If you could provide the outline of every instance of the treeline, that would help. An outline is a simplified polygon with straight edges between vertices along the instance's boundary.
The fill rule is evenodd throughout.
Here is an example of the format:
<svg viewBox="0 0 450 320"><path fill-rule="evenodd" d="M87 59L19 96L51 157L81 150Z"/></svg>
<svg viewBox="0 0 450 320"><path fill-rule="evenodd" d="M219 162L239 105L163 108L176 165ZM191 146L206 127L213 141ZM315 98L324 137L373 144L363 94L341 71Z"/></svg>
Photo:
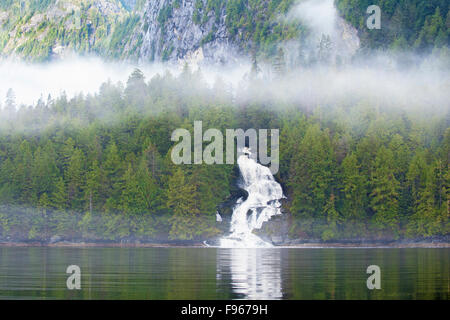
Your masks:
<svg viewBox="0 0 450 320"><path fill-rule="evenodd" d="M280 129L280 170L276 177L283 187L288 200L282 205L290 222L290 237L295 238L320 238L324 240L367 238L397 239L449 235L450 176L449 169L450 136L448 107L437 111L425 110L420 114L368 101L335 101L329 105L312 107L279 99L258 98L255 94L263 92L257 80L248 80L241 90L234 95L220 78L212 88L203 83L200 72L191 73L187 67L180 76L158 75L147 81L139 70L135 70L125 86L121 84L104 83L96 95L77 96L69 100L64 94L55 99L40 100L35 106L16 106L13 90L9 92L0 114L0 238L15 237L19 234L28 239L48 239L55 234L67 238L105 239L113 240L130 238L202 239L222 234L215 220L216 210L226 217L232 211L221 206L225 201L235 202L238 192L237 184L239 173L235 165L174 165L170 159L172 130L184 127L192 132L194 121L203 120L203 128L216 128L223 131L228 128Z"/></svg>

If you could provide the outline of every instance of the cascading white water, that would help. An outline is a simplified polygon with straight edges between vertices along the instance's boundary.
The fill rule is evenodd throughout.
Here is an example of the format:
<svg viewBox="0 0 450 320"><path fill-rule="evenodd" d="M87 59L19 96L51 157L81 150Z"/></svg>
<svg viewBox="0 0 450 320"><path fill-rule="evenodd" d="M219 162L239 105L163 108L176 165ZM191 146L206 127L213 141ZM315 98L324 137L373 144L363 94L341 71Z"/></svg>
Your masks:
<svg viewBox="0 0 450 320"><path fill-rule="evenodd" d="M244 202L241 197L238 201L233 211L230 230L231 234L221 239L221 247L226 247L230 248L241 247L249 248L254 247L271 247L272 245L264 241L259 237L253 234L253 230L261 228L263 223L269 220L272 216L281 214L281 205L279 200L284 197L281 186L275 180L269 168L261 165L246 155L241 155L237 162L243 178L243 184L242 188L248 192L248 197Z"/></svg>

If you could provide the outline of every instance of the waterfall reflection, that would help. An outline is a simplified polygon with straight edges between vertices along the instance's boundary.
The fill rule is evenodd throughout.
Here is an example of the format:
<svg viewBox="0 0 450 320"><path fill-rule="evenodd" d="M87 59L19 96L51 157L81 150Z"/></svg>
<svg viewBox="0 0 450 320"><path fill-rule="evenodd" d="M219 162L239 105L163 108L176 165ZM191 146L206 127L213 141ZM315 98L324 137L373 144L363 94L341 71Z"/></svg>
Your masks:
<svg viewBox="0 0 450 320"><path fill-rule="evenodd" d="M231 285L232 294L238 299L282 299L282 292L281 265L281 250L273 248L235 248L225 249L226 248L217 250L217 281L228 280Z"/></svg>

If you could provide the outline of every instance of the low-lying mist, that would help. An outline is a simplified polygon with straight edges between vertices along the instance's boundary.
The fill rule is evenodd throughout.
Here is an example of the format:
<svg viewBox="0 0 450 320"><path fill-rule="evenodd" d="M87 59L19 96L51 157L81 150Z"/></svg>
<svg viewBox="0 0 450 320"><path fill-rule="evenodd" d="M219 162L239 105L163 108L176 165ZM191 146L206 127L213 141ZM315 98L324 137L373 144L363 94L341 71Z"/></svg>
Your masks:
<svg viewBox="0 0 450 320"><path fill-rule="evenodd" d="M287 15L279 18L288 21L298 21L309 30L304 42L295 40L279 45L284 56L276 61L259 60L255 61L243 56L238 63L221 65L204 63L189 66L194 71L199 68L202 82L199 88L203 89L217 86L227 91L231 91L236 99L242 103L253 101L262 103L281 102L292 104L310 110L318 106L332 106L350 102L355 104L365 102L377 107L394 108L408 110L427 110L448 111L450 98L450 50L443 49L427 56L421 56L408 52L375 52L362 54L358 51L359 41L355 30L339 16L332 0L297 1ZM8 89L12 88L16 97L16 106L25 105L36 105L39 99L47 100L48 94L55 98L64 92L69 99L79 94L96 94L102 83L108 81L125 84L134 69L139 68L145 76L147 82L157 75L171 74L176 77L182 72L185 66L184 62L138 64L130 62L108 62L93 56L88 57L72 56L64 59L42 64L32 64L14 60L0 60L0 98L3 104ZM324 35L330 36L330 47L318 48Z"/></svg>
<svg viewBox="0 0 450 320"><path fill-rule="evenodd" d="M443 69L444 61L437 57L430 57L423 59L405 53L403 57L407 57L419 63L408 67L402 66L402 60L393 58L384 54L380 54L367 57L363 61L341 66L325 66L318 65L308 68L298 68L272 82L268 90L261 90L263 96L269 94L277 100L301 105L308 108L326 105L330 106L344 102L366 102L378 107L384 106L406 110L416 110L421 108L441 110L448 110L450 94L450 74L447 69Z"/></svg>
<svg viewBox="0 0 450 320"><path fill-rule="evenodd" d="M120 82L125 83L134 69L138 68L145 74L147 81L157 74L169 72L176 77L183 71L184 64L177 65L160 63L144 64L136 64L128 62L116 62L106 61L96 56L72 56L65 59L41 64L24 62L17 60L6 60L0 61L0 95L2 103L9 88L13 89L16 97L16 104L34 105L41 97L45 102L49 94L54 98L64 93L70 98L81 93L86 94L94 94L104 82L109 81L113 83ZM212 84L219 75L224 81L236 84L237 80L243 78L246 72L250 71L250 64L242 58L242 64L231 66L221 69L213 66L202 68L202 74L207 83Z"/></svg>
<svg viewBox="0 0 450 320"><path fill-rule="evenodd" d="M308 108L326 105L332 105L344 100L365 101L378 105L385 105L407 109L415 107L448 110L450 98L450 74L447 60L435 55L422 58L405 53L395 58L387 54L369 55L355 63L339 65L323 64L318 63L310 66L300 66L282 71L275 71L272 65L261 63L258 73L252 72L251 63L220 67L202 67L199 71L205 88L212 88L218 79L225 84L224 89L230 90L245 101L250 100L287 102ZM120 82L125 83L135 67L142 70L148 81L158 74L162 75L167 72L176 77L182 72L183 67L165 64L134 65L130 63L106 62L98 58L88 58L76 57L67 60L38 65L19 62L3 61L0 65L0 92L3 102L8 89L12 88L16 97L16 104L35 105L41 96L45 102L49 94L54 98L65 92L68 99L80 93L93 94L97 92L101 84L109 80L113 83ZM406 59L411 62L409 66L402 65Z"/></svg>

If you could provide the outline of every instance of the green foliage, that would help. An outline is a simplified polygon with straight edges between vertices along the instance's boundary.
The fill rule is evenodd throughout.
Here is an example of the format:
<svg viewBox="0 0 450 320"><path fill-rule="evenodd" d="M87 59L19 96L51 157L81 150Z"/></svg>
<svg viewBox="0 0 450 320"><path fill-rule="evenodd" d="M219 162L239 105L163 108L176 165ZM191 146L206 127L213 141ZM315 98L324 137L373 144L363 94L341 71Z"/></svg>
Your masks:
<svg viewBox="0 0 450 320"><path fill-rule="evenodd" d="M239 43L247 51L255 51L259 52L264 56L274 56L277 50L275 50L280 42L291 39L299 35L301 26L296 24L281 22L280 16L285 15L295 1L291 0L282 0L270 1L266 0L262 1L256 0L229 0L226 4L226 25L229 33L233 39Z"/></svg>
<svg viewBox="0 0 450 320"><path fill-rule="evenodd" d="M109 54L119 57L122 52L125 40L138 21L134 15L122 9L115 13L106 14L100 10L91 2L72 3L68 6L58 3L54 0L45 0L15 1L2 1L0 8L8 17L0 29L0 48L5 56L14 54L29 60L40 62L50 60L56 54L55 50L59 47L75 51L81 54L86 53ZM50 18L45 13L50 10L57 10L58 14Z"/></svg>
<svg viewBox="0 0 450 320"><path fill-rule="evenodd" d="M370 183L372 187L372 191L370 194L370 207L373 212L374 225L378 230L395 232L397 230L398 218L398 192L399 184L394 175L395 168L393 167L394 159L393 152L383 146L378 151L375 160Z"/></svg>
<svg viewBox="0 0 450 320"><path fill-rule="evenodd" d="M118 58L122 57L124 49L128 39L132 32L138 24L140 19L138 15L127 16L123 22L119 22L115 28L113 34L112 32L110 43L109 41L108 49L112 54L113 58Z"/></svg>
<svg viewBox="0 0 450 320"><path fill-rule="evenodd" d="M192 133L194 120L203 120L203 128L217 128L223 132L231 128L280 129L280 169L275 178L282 184L287 200L283 205L290 222L291 237L322 239L326 241L354 238L393 239L400 237L427 237L449 235L450 176L449 172L450 130L445 112L412 107L408 112L399 111L387 102L383 105L349 99L318 107L285 104L276 99L248 99L255 91L252 79L240 97L227 93L221 80L211 87L202 82L200 73L192 73L187 66L177 78L169 74L155 76L147 81L140 70L133 71L126 85L104 83L97 94L90 96L77 96L69 100L64 94L53 100L41 101L32 108L21 106L16 111L13 91L8 91L6 105L0 112L0 236L32 240L48 239L55 235L70 239L77 238L103 240L151 239L196 240L216 235L220 232L215 225L215 214L226 200L236 201L238 172L234 165L173 165L170 156L174 144L170 139L174 128L185 128Z"/></svg>
<svg viewBox="0 0 450 320"><path fill-rule="evenodd" d="M122 6L117 13L104 14L89 1L76 5L76 9L67 11L62 15L49 19L44 14L58 5L55 0L39 0L27 1L7 0L0 3L0 9L9 15L0 29L0 49L4 55L16 54L29 60L38 61L49 61L57 52L57 48L65 48L81 54L94 53L117 59L138 59L143 42L145 32L149 29L148 17L143 17L138 13L144 9L145 1L138 0L133 11ZM448 0L387 0L374 3L368 0L337 0L336 5L342 16L358 29L363 53L368 49L414 50L421 53L448 47L450 42L450 11ZM295 0L196 0L191 19L199 26L212 26L211 30L201 41L200 46L214 40L216 31L225 24L230 40L239 46L243 52L258 58L271 60L277 58L279 46L289 40L302 42L309 31L301 22L283 19L295 3ZM167 23L172 17L175 10L180 10L182 0L166 1L156 16L162 34L173 31L167 29ZM380 6L382 13L381 30L370 30L366 27L367 7L375 3ZM331 50L329 39L324 35L318 49L318 60L327 61ZM171 43L161 45L162 50L158 54L164 60L169 58L172 53ZM30 23L36 18L39 23Z"/></svg>
<svg viewBox="0 0 450 320"><path fill-rule="evenodd" d="M369 0L337 0L336 5L345 19L358 29L363 48L382 49L392 48L397 49L415 49L421 52L430 50L436 47L449 46L450 42L450 30L446 24L450 13L449 2L445 0L403 0L399 1L395 0L387 0L376 3ZM377 30L369 30L366 26L366 21L368 17L365 10L372 4L378 5L381 10L381 29Z"/></svg>
<svg viewBox="0 0 450 320"><path fill-rule="evenodd" d="M320 231L327 217L323 214L332 209L324 209L329 198L335 198L331 195L332 189L332 182L335 169L334 156L328 130L323 131L317 123L309 127L291 160L289 185L292 189L292 203L290 208L293 215L298 217L299 230L310 235Z"/></svg>

